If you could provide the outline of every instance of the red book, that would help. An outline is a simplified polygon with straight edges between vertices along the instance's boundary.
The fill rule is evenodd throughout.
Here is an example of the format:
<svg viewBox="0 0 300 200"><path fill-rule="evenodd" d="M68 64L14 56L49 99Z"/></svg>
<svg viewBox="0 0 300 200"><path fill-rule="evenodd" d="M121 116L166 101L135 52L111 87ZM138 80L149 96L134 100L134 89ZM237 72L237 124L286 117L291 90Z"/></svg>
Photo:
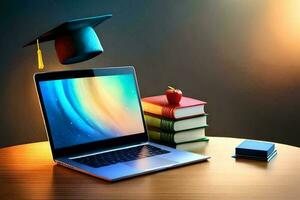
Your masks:
<svg viewBox="0 0 300 200"><path fill-rule="evenodd" d="M180 103L177 105L173 105L169 104L167 99L165 95L158 95L160 96L155 96L143 98L142 101L143 110L148 113L171 119L178 119L190 117L198 115L205 114L204 107L206 103L206 102L191 98L187 97L182 97Z"/></svg>

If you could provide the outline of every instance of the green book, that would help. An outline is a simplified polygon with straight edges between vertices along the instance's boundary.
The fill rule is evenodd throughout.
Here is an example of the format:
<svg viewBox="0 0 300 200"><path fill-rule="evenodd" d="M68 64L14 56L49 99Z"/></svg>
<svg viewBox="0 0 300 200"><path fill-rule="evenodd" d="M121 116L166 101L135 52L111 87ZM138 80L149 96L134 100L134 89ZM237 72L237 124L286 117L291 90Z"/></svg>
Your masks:
<svg viewBox="0 0 300 200"><path fill-rule="evenodd" d="M163 143L170 144L176 144L188 142L192 141L196 141L201 140L206 138L205 135L205 130L204 126L203 128L192 129L183 131L175 132L169 132L163 131L157 128L152 128L151 126L148 130L149 139Z"/></svg>
<svg viewBox="0 0 300 200"><path fill-rule="evenodd" d="M146 114L145 115L145 119L147 126L151 127L155 127L168 132L174 132L192 129L204 127L208 126L207 125L207 115L195 116L197 117L183 119L177 120L172 120L158 117Z"/></svg>
<svg viewBox="0 0 300 200"><path fill-rule="evenodd" d="M150 141L167 146L181 150L188 151L195 151L200 150L206 147L208 143L209 139L205 137L205 138L200 139L198 140L186 142L177 144L173 144L163 143L163 142L151 139L150 140Z"/></svg>

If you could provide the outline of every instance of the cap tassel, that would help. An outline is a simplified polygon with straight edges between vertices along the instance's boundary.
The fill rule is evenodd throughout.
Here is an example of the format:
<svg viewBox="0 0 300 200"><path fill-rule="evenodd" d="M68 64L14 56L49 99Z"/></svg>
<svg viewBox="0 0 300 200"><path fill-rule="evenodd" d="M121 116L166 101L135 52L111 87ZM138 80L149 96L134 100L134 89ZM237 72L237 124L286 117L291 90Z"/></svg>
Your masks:
<svg viewBox="0 0 300 200"><path fill-rule="evenodd" d="M44 69L44 65L42 56L42 52L39 45L39 41L37 38L37 49L38 63L38 69L40 69L40 70Z"/></svg>

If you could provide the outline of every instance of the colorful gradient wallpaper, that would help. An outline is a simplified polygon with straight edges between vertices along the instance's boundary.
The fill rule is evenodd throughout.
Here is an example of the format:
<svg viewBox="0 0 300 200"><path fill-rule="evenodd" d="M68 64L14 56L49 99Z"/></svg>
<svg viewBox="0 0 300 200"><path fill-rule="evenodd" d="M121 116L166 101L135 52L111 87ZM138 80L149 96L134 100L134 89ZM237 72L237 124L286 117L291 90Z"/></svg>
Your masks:
<svg viewBox="0 0 300 200"><path fill-rule="evenodd" d="M0 122L1 134L0 147L48 140L47 139L32 75L38 72L36 46L22 48L24 44L43 33L67 20L104 14L112 13L114 17L95 28L105 50L102 54L86 62L69 65L62 65L57 58L53 42L41 43L45 71L77 69L85 69L95 66L99 67L133 65L136 69L141 96L144 97L162 94L168 85L181 89L185 95L208 102L206 111L209 113L207 135L225 137L249 138L283 143L300 147L299 129L300 93L300 0L221 0L217 1L205 0L157 0L149 1L129 0L125 1L119 0L59 1L49 0L36 3L32 1L1 1L2 7L1 33L0 86L1 95L0 102L1 107Z"/></svg>
<svg viewBox="0 0 300 200"><path fill-rule="evenodd" d="M121 75L115 75L96 77L92 77L68 79L45 81L40 82L41 93L45 107L52 136L55 148L61 148L102 140L144 132L144 129L140 109L138 96L133 75L129 74L123 74Z"/></svg>

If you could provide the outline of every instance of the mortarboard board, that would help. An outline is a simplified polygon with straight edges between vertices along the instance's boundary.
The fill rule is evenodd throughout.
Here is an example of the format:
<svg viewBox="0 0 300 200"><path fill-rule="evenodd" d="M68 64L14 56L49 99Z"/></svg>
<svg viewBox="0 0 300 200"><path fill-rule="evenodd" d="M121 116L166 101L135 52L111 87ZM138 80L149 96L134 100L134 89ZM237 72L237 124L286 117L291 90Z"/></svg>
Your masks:
<svg viewBox="0 0 300 200"><path fill-rule="evenodd" d="M79 62L87 60L92 58L102 53L103 49L96 33L94 27L106 20L112 17L111 13L106 15L104 15L86 18L72 20L63 23L49 31L39 36L32 41L24 45L24 47L35 44L37 43L38 51L39 64L39 68L43 68L43 63L41 57L41 52L39 48L39 42L45 42L53 40L55 41L55 47L57 55L61 64L70 64Z"/></svg>

